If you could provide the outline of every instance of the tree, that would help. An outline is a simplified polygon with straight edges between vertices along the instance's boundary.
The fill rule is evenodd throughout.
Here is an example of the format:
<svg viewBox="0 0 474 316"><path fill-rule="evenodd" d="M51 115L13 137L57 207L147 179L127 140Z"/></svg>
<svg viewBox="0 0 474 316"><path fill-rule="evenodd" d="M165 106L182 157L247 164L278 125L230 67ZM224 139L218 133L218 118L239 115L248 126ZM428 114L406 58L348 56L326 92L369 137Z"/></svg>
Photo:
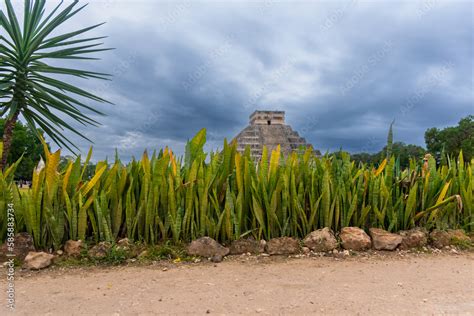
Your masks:
<svg viewBox="0 0 474 316"><path fill-rule="evenodd" d="M395 142L392 147L392 153L395 157L399 159L401 168L409 166L410 159L421 160L427 151L422 147L417 145L411 144L406 144L402 142ZM387 150L385 147L383 151Z"/></svg>
<svg viewBox="0 0 474 316"><path fill-rule="evenodd" d="M69 155L65 155L67 156L61 156L58 168L58 170L65 171L70 161L74 162L77 158ZM84 170L84 176L83 174L84 179L90 179L94 176L96 169L96 164L93 163L89 161L87 165ZM84 163L82 163L81 166L84 167Z"/></svg>
<svg viewBox="0 0 474 316"><path fill-rule="evenodd" d="M103 24L98 24L75 31L57 35L60 27L68 20L82 10L85 6L77 7L77 0L62 9L62 2L58 4L52 12L45 16L45 0L25 0L24 5L23 24L19 22L10 0L5 0L6 12L0 11L0 25L6 36L0 36L0 116L7 115L3 130L3 154L0 163L0 168L5 168L12 143L13 132L20 114L27 123L31 130L36 131L38 126L57 144L72 150L70 146L77 148L62 133L65 129L73 132L88 140L84 135L80 133L64 120L64 115L84 125L98 125L99 123L80 111L86 109L98 114L103 114L83 102L89 101L106 102L108 101L66 82L66 78L75 77L85 79L93 78L98 79L107 79L108 75L101 73L71 68L66 68L49 64L51 60L87 60L94 59L88 54L108 50L104 48L98 48L104 43L98 42L104 37L86 38L77 37Z"/></svg>
<svg viewBox="0 0 474 316"><path fill-rule="evenodd" d="M474 156L474 115L469 115L459 121L458 125L453 127L448 127L443 129L433 128L428 129L425 133L425 141L428 151L430 152L439 159L444 158L441 157L443 150L446 155L457 157L462 149L464 159L470 161Z"/></svg>
<svg viewBox="0 0 474 316"><path fill-rule="evenodd" d="M367 164L374 164L375 162L379 162L379 160L380 156L377 154L372 154L364 152L359 153L351 154L351 159L355 161L356 163L360 163L361 162Z"/></svg>
<svg viewBox="0 0 474 316"><path fill-rule="evenodd" d="M405 168L409 166L410 159L421 159L427 151L423 147L411 144L406 144L402 142L396 142L392 144L388 143L382 150L378 152L373 154L367 153L359 153L351 155L351 159L357 162L361 162L365 163L374 164L379 162L386 158L387 153L389 152L395 157L399 159L401 168ZM391 147L391 149L388 148Z"/></svg>
<svg viewBox="0 0 474 316"><path fill-rule="evenodd" d="M40 141L36 136L36 132L42 135L43 131L32 131L28 126L24 125L20 122L17 122L14 129L12 139L12 148L7 159L7 163L10 164L15 162L22 157L22 159L15 172L15 179L27 180L31 180L33 171L37 164L43 152L43 147ZM4 127L5 121L4 119L0 119L0 137L3 136L2 133Z"/></svg>
<svg viewBox="0 0 474 316"><path fill-rule="evenodd" d="M395 121L392 121L389 128L387 139L387 143L382 150L376 153L372 154L364 152L360 153L352 154L350 158L358 163L376 164L379 163L385 159L389 159L392 155L399 160L400 167L404 168L408 167L411 159L421 159L425 153L425 149L419 146L411 144L407 145L402 142L397 142L393 143L393 126Z"/></svg>

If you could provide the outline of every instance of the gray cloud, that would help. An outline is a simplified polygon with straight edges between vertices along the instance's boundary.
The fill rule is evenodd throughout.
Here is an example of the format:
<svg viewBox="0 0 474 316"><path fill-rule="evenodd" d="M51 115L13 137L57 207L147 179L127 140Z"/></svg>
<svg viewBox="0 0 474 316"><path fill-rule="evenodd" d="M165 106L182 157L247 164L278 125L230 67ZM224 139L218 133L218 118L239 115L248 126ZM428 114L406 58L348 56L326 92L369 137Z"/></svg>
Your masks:
<svg viewBox="0 0 474 316"><path fill-rule="evenodd" d="M178 153L183 153L185 141L201 128L206 126L209 136L208 150L221 146L224 137L231 138L247 124L249 114L256 109L278 109L287 111L287 121L317 148L322 150L377 151L384 145L389 124L395 118L395 140L424 145L423 135L427 127L453 125L462 117L473 112L473 5L468 2L429 1L376 3L359 1L331 2L288 2L266 1L258 3L122 1L93 1L80 17L72 20L68 27L74 28L104 21L108 23L95 33L110 35L105 44L117 50L102 54L103 60L89 64L96 70L113 73L113 82L76 82L111 100L115 105L96 105L108 115L98 119L104 124L99 128L81 128L87 136L93 140L97 159L112 157L116 147L124 159L140 155L146 147L150 150L170 146ZM71 136L85 152L89 145L75 136Z"/></svg>

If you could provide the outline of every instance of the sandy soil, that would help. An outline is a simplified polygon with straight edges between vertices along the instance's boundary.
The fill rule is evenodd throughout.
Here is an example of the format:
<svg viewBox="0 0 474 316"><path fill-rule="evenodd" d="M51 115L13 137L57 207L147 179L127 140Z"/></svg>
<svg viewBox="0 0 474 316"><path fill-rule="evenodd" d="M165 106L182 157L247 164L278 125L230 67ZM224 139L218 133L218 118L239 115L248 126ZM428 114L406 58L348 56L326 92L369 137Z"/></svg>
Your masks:
<svg viewBox="0 0 474 316"><path fill-rule="evenodd" d="M437 314L474 315L474 253L412 255L401 258L397 255L361 257L344 259L326 258L285 258L235 257L222 263L176 264L169 263L146 266L96 268L52 269L31 273L19 273L16 282L16 315L38 315L101 314L105 315L150 314L251 314L267 315L288 314L298 315L311 314L338 315L366 314L380 315ZM0 282L1 293L5 293L5 277ZM7 314L2 299L1 315Z"/></svg>

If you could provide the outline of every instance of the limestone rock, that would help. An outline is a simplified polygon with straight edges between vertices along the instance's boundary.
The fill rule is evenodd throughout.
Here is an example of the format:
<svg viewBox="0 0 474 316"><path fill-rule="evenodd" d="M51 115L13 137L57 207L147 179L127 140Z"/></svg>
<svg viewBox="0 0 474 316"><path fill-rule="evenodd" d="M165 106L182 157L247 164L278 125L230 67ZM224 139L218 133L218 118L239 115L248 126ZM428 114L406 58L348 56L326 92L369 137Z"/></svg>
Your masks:
<svg viewBox="0 0 474 316"><path fill-rule="evenodd" d="M102 258L106 257L111 247L111 244L108 242L100 242L100 243L94 246L88 251L88 255L93 258Z"/></svg>
<svg viewBox="0 0 474 316"><path fill-rule="evenodd" d="M470 232L468 235L472 243L474 243L474 232Z"/></svg>
<svg viewBox="0 0 474 316"><path fill-rule="evenodd" d="M427 235L427 234L423 229L417 228L416 228L406 231L400 231L399 233L402 237L402 242L400 245L400 249L405 250L413 248L421 248L425 246L426 246L428 240Z"/></svg>
<svg viewBox="0 0 474 316"><path fill-rule="evenodd" d="M43 252L29 252L25 258L24 263L24 267L28 269L38 270L49 266L52 264L55 257L54 255Z"/></svg>
<svg viewBox="0 0 474 316"><path fill-rule="evenodd" d="M82 249L84 248L83 241L81 240L73 241L75 240L67 240L64 246L64 251L67 256L75 257L79 257L81 254Z"/></svg>
<svg viewBox="0 0 474 316"><path fill-rule="evenodd" d="M382 229L376 228L370 228L369 231L372 241L373 247L377 250L393 250L397 248L401 244L403 239L400 235L392 233Z"/></svg>
<svg viewBox="0 0 474 316"><path fill-rule="evenodd" d="M29 252L35 251L34 244L32 236L25 232L17 233L15 236L13 251L17 260L23 261ZM0 249L0 262L7 261L6 254L9 252L7 243L5 242Z"/></svg>
<svg viewBox="0 0 474 316"><path fill-rule="evenodd" d="M267 250L268 254L273 255L284 255L295 254L300 252L300 245L299 240L294 238L288 237L281 237L279 238L273 238L267 242Z"/></svg>
<svg viewBox="0 0 474 316"><path fill-rule="evenodd" d="M128 238L122 238L124 239L120 239L117 243L117 245L122 246L126 246L128 247L132 245L132 244Z"/></svg>
<svg viewBox="0 0 474 316"><path fill-rule="evenodd" d="M466 235L464 231L460 229L443 231L435 229L430 234L430 239L433 246L440 249L452 245L457 245L461 243L471 243L470 237Z"/></svg>
<svg viewBox="0 0 474 316"><path fill-rule="evenodd" d="M117 249L126 250L126 251L130 250L133 244L132 243L128 238L122 238L124 239L120 239L117 243Z"/></svg>
<svg viewBox="0 0 474 316"><path fill-rule="evenodd" d="M214 255L213 257L212 255L211 261L215 263L218 263L223 261L223 256L221 255Z"/></svg>
<svg viewBox="0 0 474 316"><path fill-rule="evenodd" d="M443 231L435 229L431 232L429 236L432 244L435 248L437 248L441 249L450 244L450 237L447 231Z"/></svg>
<svg viewBox="0 0 474 316"><path fill-rule="evenodd" d="M259 241L259 243L261 248L259 249L263 249L263 252L265 252L267 248L267 244L266 240L262 239Z"/></svg>
<svg viewBox="0 0 474 316"><path fill-rule="evenodd" d="M241 239L233 241L230 246L230 254L235 255L239 254L248 253L256 254L263 253L265 250L265 241L261 242L251 238L247 238L249 239Z"/></svg>
<svg viewBox="0 0 474 316"><path fill-rule="evenodd" d="M211 238L206 236L207 237L202 237L198 239L191 242L187 248L187 253L190 255L194 255L204 257L224 256L229 253L229 249L219 244L218 242Z"/></svg>
<svg viewBox="0 0 474 316"><path fill-rule="evenodd" d="M356 227L344 227L341 231L339 236L341 240L341 244L344 249L351 250L359 251L369 249L371 246L371 241L370 237L366 234L364 230Z"/></svg>
<svg viewBox="0 0 474 316"><path fill-rule="evenodd" d="M316 252L324 252L331 251L336 248L337 248L338 244L333 232L330 228L328 227L314 231L307 235L303 242L305 246Z"/></svg>
<svg viewBox="0 0 474 316"><path fill-rule="evenodd" d="M460 243L471 243L471 239L462 229L458 229L456 230L448 230L448 234L450 235L450 241L451 245L456 245Z"/></svg>

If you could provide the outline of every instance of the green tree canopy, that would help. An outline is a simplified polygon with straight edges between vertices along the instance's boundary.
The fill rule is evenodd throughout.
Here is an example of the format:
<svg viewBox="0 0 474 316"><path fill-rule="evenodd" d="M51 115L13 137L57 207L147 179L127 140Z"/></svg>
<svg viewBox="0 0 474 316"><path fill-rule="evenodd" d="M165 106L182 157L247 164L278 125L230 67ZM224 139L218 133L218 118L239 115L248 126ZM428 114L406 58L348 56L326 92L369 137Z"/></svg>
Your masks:
<svg viewBox="0 0 474 316"><path fill-rule="evenodd" d="M31 128L18 121L13 131L12 147L7 158L7 163L11 164L15 162L23 155L22 160L15 173L15 178L19 180L31 180L33 170L37 164L43 151L42 144ZM3 132L5 121L5 119L0 119L0 137L3 136ZM40 130L36 131L41 135L44 133Z"/></svg>
<svg viewBox="0 0 474 316"><path fill-rule="evenodd" d="M411 144L406 144L402 142L396 142L390 145L391 149L386 146L379 152L373 154L367 153L357 153L351 155L351 159L357 162L361 162L365 163L374 164L379 162L383 160L389 151L393 155L400 160L400 167L408 167L410 159L421 159L427 151L423 147Z"/></svg>
<svg viewBox="0 0 474 316"><path fill-rule="evenodd" d="M428 151L440 159L443 152L450 156L458 156L460 151L462 150L464 159L470 161L474 156L474 115L470 115L460 120L457 126L447 127L443 129L433 128L428 129L425 133L425 140Z"/></svg>

